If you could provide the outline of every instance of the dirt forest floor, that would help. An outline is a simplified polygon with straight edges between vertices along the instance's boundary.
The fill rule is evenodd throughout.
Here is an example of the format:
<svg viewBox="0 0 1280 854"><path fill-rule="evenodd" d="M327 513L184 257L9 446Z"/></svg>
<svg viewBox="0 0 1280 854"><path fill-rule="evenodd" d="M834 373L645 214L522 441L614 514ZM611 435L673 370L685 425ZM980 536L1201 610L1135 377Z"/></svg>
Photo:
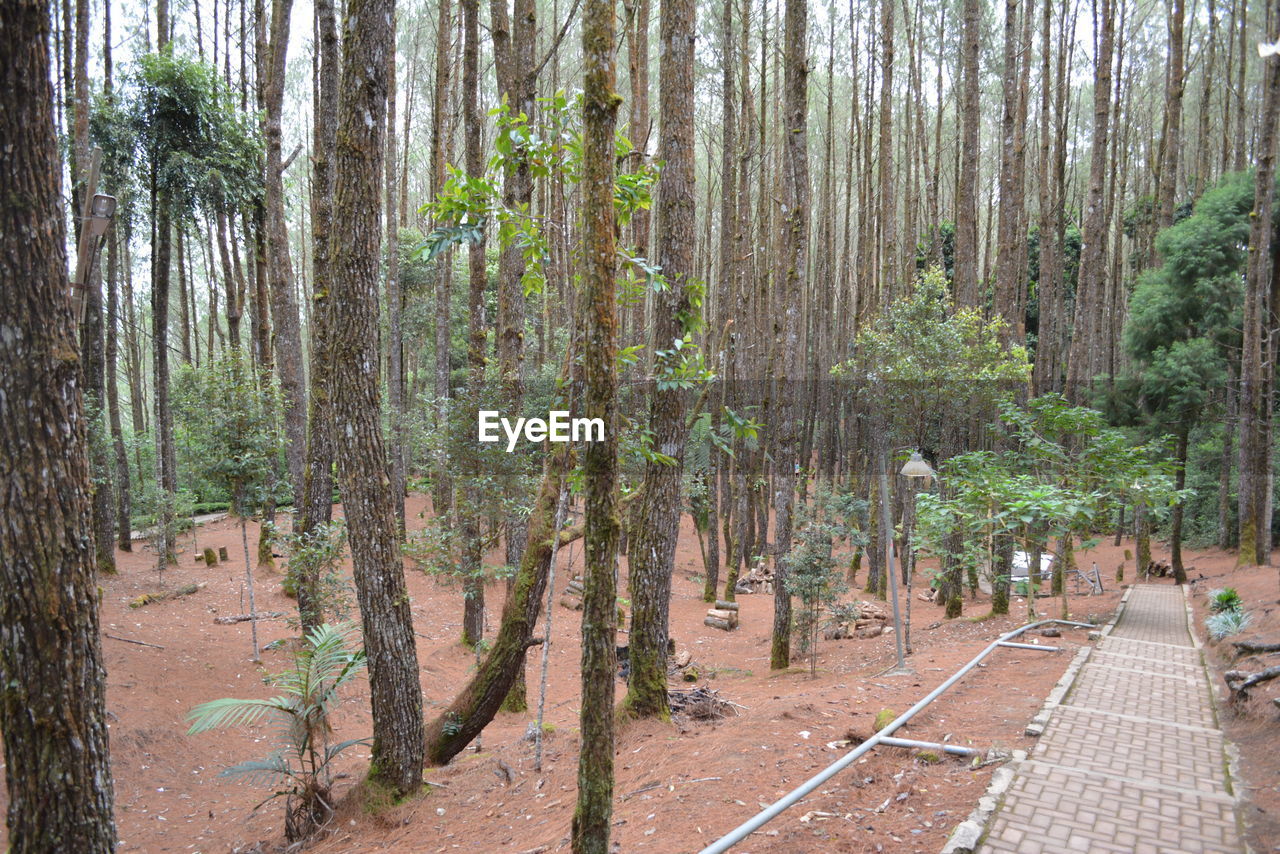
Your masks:
<svg viewBox="0 0 1280 854"><path fill-rule="evenodd" d="M849 741L869 737L880 710L904 711L1004 631L1025 622L1026 601L1015 596L1010 617L980 620L990 609L985 597L965 600L965 619L944 621L939 606L913 598L911 676L885 676L894 663L894 636L819 642L816 677L799 655L792 670L774 674L768 668L772 596L739 595L742 625L729 634L703 625L702 566L696 537L686 516L676 563L670 630L679 651L688 651L704 685L736 704L737 714L715 722L632 723L619 731L613 832L618 852L686 852L699 850L839 757ZM232 561L209 570L197 562L187 534L179 566L156 576L153 553L137 542L133 554L118 553L120 575L103 578L102 616L119 850L146 852L271 852L283 850L281 803L253 809L269 792L217 776L224 767L271 752L271 725L187 736L184 716L193 705L218 697L270 697L262 677L287 667L288 651L268 648L259 667L250 661L250 625L215 625L214 618L248 611L238 526L228 518L198 527L199 546L227 547ZM580 613L556 605L554 612L542 772L533 771L533 745L522 739L535 714L502 713L453 764L424 773L433 786L422 798L374 815L349 797L330 826L307 850L317 852L566 852L576 786ZM877 748L733 850L747 852L935 852L975 805L993 770L951 757L935 763L907 749ZM1006 750L1031 748L1023 729L1086 638L1071 630L1058 639L1024 638L1063 647L1058 653L1002 648L896 734L903 737ZM436 715L470 676L475 657L458 644L462 611L460 592L410 569L408 573L427 716ZM1273 688L1258 691L1249 716L1226 720L1229 736L1240 743L1256 851L1274 850L1280 813L1280 753L1274 750ZM1218 552L1190 553L1196 602L1208 588L1233 583L1257 615L1248 635L1280 640L1275 570L1232 572L1233 556ZM1108 542L1077 557L1084 569L1097 560L1108 589L1103 596L1070 596L1072 618L1105 622L1121 596L1112 579L1125 550ZM336 739L370 734L368 683L361 679L348 691L335 717ZM280 592L281 570L256 572L258 610L294 613L295 603ZM359 746L339 759L338 795L348 794L367 768L368 752ZM199 592L130 609L129 602L144 593L204 582ZM562 550L555 588L557 597L582 562L580 547ZM293 634L283 618L258 624L263 646ZM528 667L531 706L536 704L541 651L533 649ZM500 614L502 587L488 589L490 634ZM426 501L409 499L410 528L420 526ZM1059 598L1036 601L1041 616L1059 616ZM257 543L257 524L249 523L250 548ZM914 590L928 587L922 569Z"/></svg>

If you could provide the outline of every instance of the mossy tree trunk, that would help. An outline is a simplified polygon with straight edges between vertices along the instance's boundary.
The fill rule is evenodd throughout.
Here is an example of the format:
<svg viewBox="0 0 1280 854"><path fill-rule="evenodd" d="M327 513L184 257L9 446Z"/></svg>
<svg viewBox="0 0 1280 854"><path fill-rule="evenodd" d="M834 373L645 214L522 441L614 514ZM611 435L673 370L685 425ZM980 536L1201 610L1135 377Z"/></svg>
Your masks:
<svg viewBox="0 0 1280 854"><path fill-rule="evenodd" d="M581 740L577 776L577 801L571 827L573 854L609 854L614 786L614 708L616 660L616 577L619 528L617 485L617 314L615 272L616 224L614 207L614 137L620 98L615 91L616 8L612 0L584 0L582 42L584 60L582 224L583 262L580 308L583 320L584 415L604 422L604 438L587 446L584 455L585 496L584 579L581 673Z"/></svg>
<svg viewBox="0 0 1280 854"><path fill-rule="evenodd" d="M518 571L509 590L498 631L491 649L481 663L477 672L444 712L426 726L426 760L428 765L444 765L452 759L490 723L500 708L518 674L524 670L527 649L536 643L533 636L545 591L553 546L556 505L569 468L568 445L559 445L549 459L529 521L529 539Z"/></svg>
<svg viewBox="0 0 1280 854"><path fill-rule="evenodd" d="M999 615L1007 615L1009 611L1010 578L1012 573L1014 542L1012 537L1007 534L997 534L994 546L994 577L992 587L992 614Z"/></svg>

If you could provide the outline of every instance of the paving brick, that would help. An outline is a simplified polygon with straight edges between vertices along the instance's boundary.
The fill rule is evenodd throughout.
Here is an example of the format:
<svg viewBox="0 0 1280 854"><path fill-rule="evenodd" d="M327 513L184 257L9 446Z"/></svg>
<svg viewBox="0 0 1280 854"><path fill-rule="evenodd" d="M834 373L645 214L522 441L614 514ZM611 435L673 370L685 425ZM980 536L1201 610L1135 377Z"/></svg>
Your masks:
<svg viewBox="0 0 1280 854"><path fill-rule="evenodd" d="M1091 656L1050 721L1029 759L1019 766L1000 809L993 818L982 852L1116 851L1149 854L1196 851L1205 854L1240 854L1244 851L1224 770L1226 742L1217 724L1202 658L1190 635L1182 591L1168 586L1142 585L1133 588L1119 622Z"/></svg>

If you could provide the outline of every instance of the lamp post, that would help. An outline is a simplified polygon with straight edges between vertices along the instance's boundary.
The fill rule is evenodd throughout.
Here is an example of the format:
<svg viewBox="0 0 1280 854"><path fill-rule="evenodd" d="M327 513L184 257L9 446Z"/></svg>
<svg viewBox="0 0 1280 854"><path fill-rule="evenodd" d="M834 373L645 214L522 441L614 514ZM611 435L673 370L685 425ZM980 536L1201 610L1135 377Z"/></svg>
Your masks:
<svg viewBox="0 0 1280 854"><path fill-rule="evenodd" d="M886 571L889 575L891 599L895 622L896 672L907 672L904 650L904 627L902 623L899 599L897 572L894 567L894 549L889 501L887 466L886 459L881 458L880 485L883 530L886 540ZM910 478L930 478L935 474L919 452L915 451L899 473ZM898 572L902 571L904 565L904 558L898 554Z"/></svg>

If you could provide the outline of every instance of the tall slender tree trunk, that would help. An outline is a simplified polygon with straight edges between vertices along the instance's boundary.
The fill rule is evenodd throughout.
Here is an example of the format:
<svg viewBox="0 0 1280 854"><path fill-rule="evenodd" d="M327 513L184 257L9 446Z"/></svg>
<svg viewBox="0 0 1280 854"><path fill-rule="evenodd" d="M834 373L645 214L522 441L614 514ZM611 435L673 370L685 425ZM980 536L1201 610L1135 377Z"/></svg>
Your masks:
<svg viewBox="0 0 1280 854"><path fill-rule="evenodd" d="M1254 206L1252 210L1245 292L1239 411L1240 450L1238 500L1240 564L1269 564L1270 538L1270 501L1272 453L1269 440L1271 421L1268 360L1275 357L1269 346L1273 279L1272 217L1275 170L1277 123L1280 118L1280 58L1273 56L1264 60L1264 101L1257 152ZM1268 41L1280 40L1280 1L1270 3Z"/></svg>
<svg viewBox="0 0 1280 854"><path fill-rule="evenodd" d="M265 207L267 253L273 350L283 404L287 462L291 489L296 501L304 494L304 473L307 405L298 309L294 295L295 284L286 223L281 142L283 103L292 0L272 0L269 43L267 50L265 79L262 86L266 158Z"/></svg>
<svg viewBox="0 0 1280 854"><path fill-rule="evenodd" d="M1099 34L1095 53L1094 120L1088 189L1081 238L1082 243L1073 329L1069 353L1065 394L1071 402L1078 404L1085 400L1091 383L1099 371L1101 346L1100 336L1104 328L1107 228L1106 215L1106 172L1110 119L1114 18L1112 0L1100 0L1095 29Z"/></svg>
<svg viewBox="0 0 1280 854"><path fill-rule="evenodd" d="M649 421L655 447L671 462L647 462L629 540L629 586L633 610L629 643L630 674L623 712L636 717L669 717L666 672L672 574L682 506L681 479L685 447L688 436L686 391L680 388L661 388L665 374L679 370L683 356L674 341L691 338L694 239L696 229L694 103L696 8L694 0L665 0L660 8L659 159L665 163L658 186L656 247L667 286L653 297L653 339L654 359Z"/></svg>
<svg viewBox="0 0 1280 854"><path fill-rule="evenodd" d="M1004 0L1004 36L1002 82L1003 106L1001 129L1001 154L999 178L999 223L995 294L995 314L1006 322L1005 340L1020 340L1022 336L1022 318L1019 313L1019 277L1026 248L1025 235L1022 231L1022 200L1025 177L1020 167L1023 136L1019 127L1021 93L1018 26L1019 0ZM1025 8L1022 14L1030 14Z"/></svg>
<svg viewBox="0 0 1280 854"><path fill-rule="evenodd" d="M954 275L955 298L959 306L980 306L977 218L977 186L979 163L980 88L979 67L981 12L981 0L964 0L961 42L961 63L963 78L960 108L961 133L959 171L957 182Z"/></svg>
<svg viewBox="0 0 1280 854"><path fill-rule="evenodd" d="M464 505L461 514L464 585L464 611L461 641L465 646L474 646L482 639L484 630L485 590L483 575L483 544L481 536L477 461L472 458L464 462ZM482 232L479 239L468 247L468 397L470 411L478 412L482 399L485 376L486 331L484 293L487 282L486 259L486 235ZM464 25L463 70L465 157L467 177L479 180L483 175L478 98L479 0L461 0Z"/></svg>
<svg viewBox="0 0 1280 854"><path fill-rule="evenodd" d="M491 20L499 91L515 114L524 114L531 123L535 119L537 72L535 53L537 35L536 4L531 0L515 0L513 21L507 18L507 0L491 0ZM497 326L497 349L503 406L511 413L521 413L524 395L523 373L526 308L522 280L525 267L522 248L513 241L501 247L498 275ZM526 147L517 143L503 168L503 205L512 210L532 210L534 185ZM521 566L527 533L527 521L522 513L511 513L503 522L506 566ZM526 707L524 671L522 667L503 708L510 711L524 711ZM508 593L516 581L513 576L508 582Z"/></svg>
<svg viewBox="0 0 1280 854"><path fill-rule="evenodd" d="M16 854L69 851L106 854L116 847L111 780L91 527L90 474L74 323L69 309L64 209L61 200L61 166L52 112L48 5L31 0L0 4L0 32L4 33L6 60L0 67L0 182L5 187L6 203L0 213L0 319L0 447L0 510L7 521L0 529L0 625L4 626L0 655L0 730L3 734L10 850Z"/></svg>
<svg viewBox="0 0 1280 854"><path fill-rule="evenodd" d="M1184 68L1184 34L1185 0L1169 0L1168 25L1169 44L1165 104L1165 134L1162 142L1163 158L1160 166L1157 193L1158 205L1157 228L1163 229L1172 226L1176 204L1177 178L1180 164L1182 143L1181 132L1183 97L1185 89Z"/></svg>
<svg viewBox="0 0 1280 854"><path fill-rule="evenodd" d="M153 182L154 238L155 253L152 262L152 341L154 376L156 466L160 504L157 518L158 544L158 565L160 569L177 561L173 536L173 516L176 491L176 453L174 443L172 411L170 407L168 321L171 249L171 202L166 190L155 191Z"/></svg>
<svg viewBox="0 0 1280 854"><path fill-rule="evenodd" d="M620 97L615 93L615 10L613 0L584 0L582 42L584 62L582 223L583 233L583 282L579 307L583 320L584 416L604 420L604 440L588 444L583 455L585 489L584 582L581 671L581 742L577 775L578 795L570 835L574 854L609 854L614 782L614 708L616 661L616 582L619 517L617 490L617 315L615 278L614 139Z"/></svg>
<svg viewBox="0 0 1280 854"><path fill-rule="evenodd" d="M448 130L445 120L449 98L449 85L452 66L450 60L452 0L439 0L437 18L436 62L431 127L431 190L433 197L444 187L449 145L447 138ZM442 429L447 415L447 402L449 395L450 351L450 334L453 252L447 251L437 259L434 281L434 296L435 304L433 348L434 352L433 391L436 401L435 417L437 429ZM435 465L435 481L433 485L433 509L439 518L448 519L452 488L446 455L441 454Z"/></svg>
<svg viewBox="0 0 1280 854"><path fill-rule="evenodd" d="M783 87L785 144L783 164L783 186L786 212L783 222L783 245L782 258L785 268L780 311L774 315L773 332L776 351L776 403L773 423L776 428L774 501L775 547L774 554L775 600L770 663L771 669L784 669L790 664L791 595L785 566L791 550L793 504L795 499L796 425L795 388L801 380L800 303L808 277L809 177L807 150L807 33L808 21L806 0L785 0L784 83Z"/></svg>
<svg viewBox="0 0 1280 854"><path fill-rule="evenodd" d="M313 251L309 424L301 508L296 518L296 533L302 536L312 535L332 520L334 438L331 431L333 390L332 385L332 251L332 221L340 60L334 0L319 0L315 3L318 62L315 90L312 167L312 229ZM318 568L304 565L297 579L299 618L304 635L324 622Z"/></svg>
<svg viewBox="0 0 1280 854"><path fill-rule="evenodd" d="M370 673L373 738L370 778L402 796L420 789L424 742L421 692L410 605L399 547L380 419L378 371L368 369L378 361L378 298L381 215L368 199L377 198L386 130L387 55L392 49L393 0L348 0L338 114L333 220L343 225L342 238L333 242L333 434L344 438L335 448Z"/></svg>
<svg viewBox="0 0 1280 854"><path fill-rule="evenodd" d="M405 527L406 462L405 435L406 406L405 402L404 343L402 319L404 298L400 277L399 248L398 158L396 128L396 74L395 26L393 21L393 48L388 55L387 146L385 188L386 244L386 300L388 316L388 334L386 368L386 380L390 427L389 457L392 497L400 535L404 537Z"/></svg>

